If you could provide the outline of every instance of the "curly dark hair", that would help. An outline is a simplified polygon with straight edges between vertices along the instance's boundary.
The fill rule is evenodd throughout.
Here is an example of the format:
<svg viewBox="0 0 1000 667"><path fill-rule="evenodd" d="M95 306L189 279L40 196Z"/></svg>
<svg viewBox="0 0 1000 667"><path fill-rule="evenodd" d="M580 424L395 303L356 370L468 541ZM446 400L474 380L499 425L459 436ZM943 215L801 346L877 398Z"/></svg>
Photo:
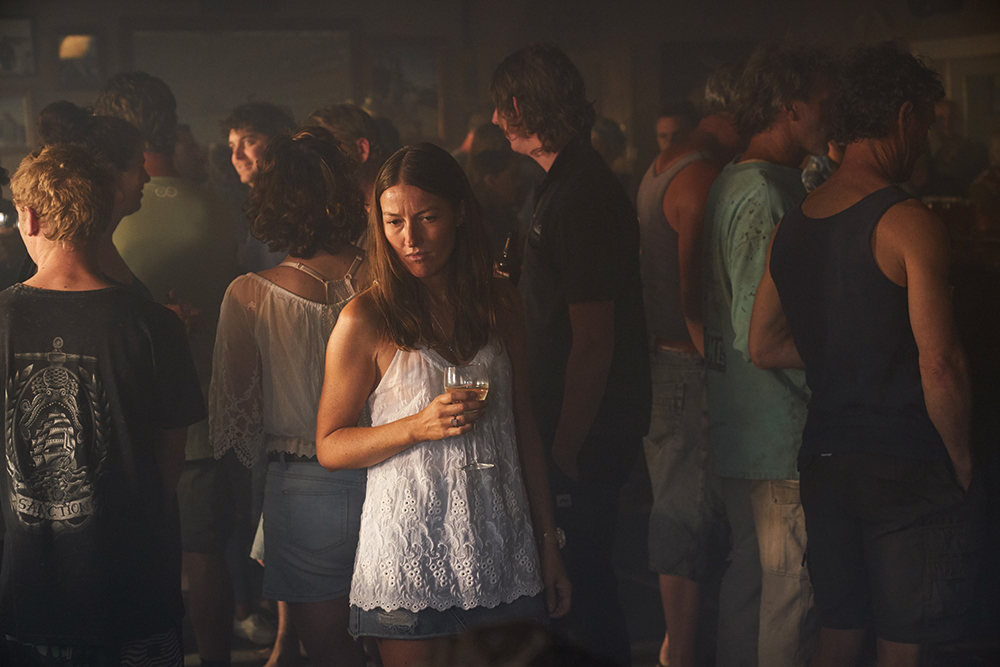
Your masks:
<svg viewBox="0 0 1000 667"><path fill-rule="evenodd" d="M295 121L289 112L273 104L265 102L252 101L237 106L230 115L221 121L220 126L223 135L228 137L230 130L248 130L263 135L269 139L280 134L290 134L295 131L296 127Z"/></svg>
<svg viewBox="0 0 1000 667"><path fill-rule="evenodd" d="M944 97L945 92L937 73L914 56L900 49L896 44L887 41L874 46L859 48L850 54L843 69L834 115L834 139L845 145L861 139L886 137L894 126L901 106L909 100L917 111L932 115L935 103Z"/></svg>
<svg viewBox="0 0 1000 667"><path fill-rule="evenodd" d="M558 152L573 138L589 139L595 120L595 114L592 103L587 100L583 77L563 51L550 43L539 43L524 48L507 57L494 72L490 87L491 97L498 112L513 131L537 135L545 152ZM518 101L515 111L514 98Z"/></svg>
<svg viewBox="0 0 1000 667"><path fill-rule="evenodd" d="M252 189L248 215L254 236L267 244L272 252L286 250L292 256L306 258L313 256L320 247L334 254L358 237L364 229L366 220L364 196L354 180L355 165L330 132L323 127L306 127L292 136L278 135L269 142L258 164L258 174Z"/></svg>
<svg viewBox="0 0 1000 667"><path fill-rule="evenodd" d="M837 71L834 58L816 49L788 45L762 44L751 55L737 86L737 98L736 120L739 131L748 138L767 129L785 104L797 100L807 100L812 90L813 83L817 75L825 75L835 80Z"/></svg>
<svg viewBox="0 0 1000 667"><path fill-rule="evenodd" d="M144 150L148 152L172 154L175 146L177 121L176 101L169 87L159 78L143 72L125 72L114 75L107 83L95 102L94 113L124 119L140 130L144 143Z"/></svg>

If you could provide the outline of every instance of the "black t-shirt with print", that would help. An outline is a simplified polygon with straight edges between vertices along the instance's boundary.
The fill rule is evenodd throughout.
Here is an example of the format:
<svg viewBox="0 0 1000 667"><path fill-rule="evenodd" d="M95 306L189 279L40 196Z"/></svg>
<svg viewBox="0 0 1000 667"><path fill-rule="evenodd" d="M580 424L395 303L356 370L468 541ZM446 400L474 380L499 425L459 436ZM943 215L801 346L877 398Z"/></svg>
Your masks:
<svg viewBox="0 0 1000 667"><path fill-rule="evenodd" d="M42 290L18 284L0 294L0 377L5 385L4 428L7 467L0 477L0 496L6 528L0 586L0 629L23 642L58 645L114 642L141 637L178 625L183 614L180 586L180 540L176 500L165 502L156 454L163 431L185 427L205 418L205 408L182 324L170 310L116 287L80 292Z"/></svg>
<svg viewBox="0 0 1000 667"><path fill-rule="evenodd" d="M612 301L615 309L615 346L605 394L578 459L582 479L621 482L631 469L641 437L648 432L651 403L651 385L639 263L639 228L636 213L618 179L588 142L573 141L560 152L536 192L535 212L526 238L520 287L526 315L528 358L531 373L533 405L544 442L550 447L561 413L567 364L573 336L568 307L573 304Z"/></svg>

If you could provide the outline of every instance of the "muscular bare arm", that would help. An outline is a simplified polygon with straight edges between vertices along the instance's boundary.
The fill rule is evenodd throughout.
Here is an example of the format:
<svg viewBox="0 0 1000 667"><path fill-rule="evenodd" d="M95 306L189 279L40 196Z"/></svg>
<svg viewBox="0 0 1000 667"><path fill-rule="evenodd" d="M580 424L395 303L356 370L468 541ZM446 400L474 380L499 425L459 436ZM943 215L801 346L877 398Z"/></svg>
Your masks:
<svg viewBox="0 0 1000 667"><path fill-rule="evenodd" d="M577 456L590 429L605 392L614 350L614 325L615 309L613 301L570 303L569 312L572 331L572 344L568 358L562 407L554 439L552 454L555 463L572 479L578 479Z"/></svg>
<svg viewBox="0 0 1000 667"><path fill-rule="evenodd" d="M354 469L374 465L418 443L462 434L472 429L472 424L482 413L484 402L471 400L475 395L469 391L438 395L427 407L415 414L377 427L358 427L358 422L367 399L391 361L396 348L382 340L376 325L379 315L367 295L361 294L343 309L328 343L324 379L317 418L316 446L319 463L329 470ZM461 423L456 428L450 425L451 417L458 417Z"/></svg>
<svg viewBox="0 0 1000 667"><path fill-rule="evenodd" d="M664 195L663 208L664 215L671 227L678 233L681 298L682 311L693 344L699 354L704 356L704 337L701 306L701 260L705 210L709 191L719 171L713 164L707 161L699 161L686 166L674 178Z"/></svg>
<svg viewBox="0 0 1000 667"><path fill-rule="evenodd" d="M780 227L780 221L772 235L767 254L767 266L756 291L753 306L749 332L749 351L752 362L760 369L779 368L795 368L804 369L805 367L796 347L781 305L779 295L770 273L770 261L774 235Z"/></svg>
<svg viewBox="0 0 1000 667"><path fill-rule="evenodd" d="M919 366L927 411L946 447L960 485L967 489L971 476L971 458L969 448L969 433L971 409L971 391L966 362L954 321L950 286L948 280L950 261L950 244L947 231L943 223L920 203L910 200L899 204L890 209L878 224L874 238L875 253L879 266L891 280L906 287L910 321L919 352Z"/></svg>

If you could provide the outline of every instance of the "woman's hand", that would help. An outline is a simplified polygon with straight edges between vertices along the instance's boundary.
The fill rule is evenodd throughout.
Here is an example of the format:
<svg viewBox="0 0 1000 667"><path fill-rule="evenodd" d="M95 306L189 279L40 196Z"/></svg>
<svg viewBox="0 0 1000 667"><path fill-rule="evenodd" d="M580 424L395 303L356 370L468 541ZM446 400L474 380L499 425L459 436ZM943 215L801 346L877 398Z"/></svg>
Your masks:
<svg viewBox="0 0 1000 667"><path fill-rule="evenodd" d="M433 399L429 405L414 416L414 440L419 441L439 440L444 438L463 434L473 429L475 421L481 417L485 410L485 401L476 400L477 393L469 391L457 391L442 394Z"/></svg>
<svg viewBox="0 0 1000 667"><path fill-rule="evenodd" d="M541 563L547 610L550 618L560 618L570 611L571 604L571 584L562 562L558 544L553 540L545 540L542 545Z"/></svg>

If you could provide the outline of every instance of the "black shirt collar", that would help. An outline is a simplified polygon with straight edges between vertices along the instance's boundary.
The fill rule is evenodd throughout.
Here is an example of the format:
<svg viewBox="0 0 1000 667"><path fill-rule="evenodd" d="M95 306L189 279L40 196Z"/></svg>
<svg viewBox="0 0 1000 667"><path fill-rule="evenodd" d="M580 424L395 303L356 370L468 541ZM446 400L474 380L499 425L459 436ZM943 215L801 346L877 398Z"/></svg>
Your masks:
<svg viewBox="0 0 1000 667"><path fill-rule="evenodd" d="M570 140L557 155L550 168L537 189L537 196L545 191L549 185L563 174L581 163L581 159L590 151L594 150L588 141L585 141L581 136Z"/></svg>

